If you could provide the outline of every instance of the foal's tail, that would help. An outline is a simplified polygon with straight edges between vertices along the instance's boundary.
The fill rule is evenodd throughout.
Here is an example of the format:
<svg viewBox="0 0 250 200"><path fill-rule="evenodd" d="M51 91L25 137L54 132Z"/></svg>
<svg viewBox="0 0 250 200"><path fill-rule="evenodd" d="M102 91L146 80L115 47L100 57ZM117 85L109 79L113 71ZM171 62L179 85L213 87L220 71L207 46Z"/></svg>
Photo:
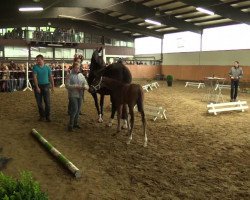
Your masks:
<svg viewBox="0 0 250 200"><path fill-rule="evenodd" d="M141 114L143 112L144 114L144 94L143 89L140 85L138 92L138 98L136 103L137 105L138 110Z"/></svg>

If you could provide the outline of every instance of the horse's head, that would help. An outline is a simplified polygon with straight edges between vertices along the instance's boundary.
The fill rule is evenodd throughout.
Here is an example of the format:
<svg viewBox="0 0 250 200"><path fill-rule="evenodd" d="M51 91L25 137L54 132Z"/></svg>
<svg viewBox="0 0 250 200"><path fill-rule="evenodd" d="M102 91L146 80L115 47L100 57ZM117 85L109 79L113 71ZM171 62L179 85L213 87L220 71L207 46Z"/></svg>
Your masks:
<svg viewBox="0 0 250 200"><path fill-rule="evenodd" d="M104 61L101 55L102 51L102 47L100 48L95 50L92 55L91 59L90 70L98 70L104 67L105 65Z"/></svg>

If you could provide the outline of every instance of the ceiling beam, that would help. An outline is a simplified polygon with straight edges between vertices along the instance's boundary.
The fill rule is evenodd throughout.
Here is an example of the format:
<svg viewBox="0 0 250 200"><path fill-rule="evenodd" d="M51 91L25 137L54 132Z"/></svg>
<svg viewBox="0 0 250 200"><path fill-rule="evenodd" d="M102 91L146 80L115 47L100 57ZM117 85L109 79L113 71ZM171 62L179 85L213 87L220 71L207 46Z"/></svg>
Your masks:
<svg viewBox="0 0 250 200"><path fill-rule="evenodd" d="M196 26L191 23L186 22L173 16L161 16L157 17L156 14L156 10L152 8L136 3L132 1L127 1L129 2L126 2L121 5L121 4L111 7L110 9L129 14L129 15L136 16L136 17L144 19L149 18L159 22L164 25L171 26L175 27L181 30L187 31L191 31L197 33L201 33L201 29L197 26ZM164 12L163 15L165 15Z"/></svg>
<svg viewBox="0 0 250 200"><path fill-rule="evenodd" d="M100 9L111 10L111 11L118 12L144 19L151 17L152 19L160 22L164 25L171 26L173 26L182 30L187 31L191 31L197 33L201 33L201 29L197 26L196 26L191 23L189 23L171 16L172 17L156 17L156 10L153 8L128 0L108 0L104 1L84 0L73 0L69 1L67 0L63 0L54 6L77 7L83 7L87 8L96 9L97 12L99 8Z"/></svg>
<svg viewBox="0 0 250 200"><path fill-rule="evenodd" d="M160 38L163 38L163 34L160 33L153 30L148 29L142 26L137 25L130 23L125 20L121 20L117 18L107 15L97 12L99 13L95 13L87 15L85 18L92 20L98 23L101 23L105 25L111 26L114 28L118 28L131 31L132 32L136 33L136 32L144 35L149 36Z"/></svg>
<svg viewBox="0 0 250 200"><path fill-rule="evenodd" d="M200 1L194 0L180 0L184 3L197 7L202 7L206 9L210 10L223 17L228 18L234 21L248 24L249 26L250 24L250 13L245 13L240 10L222 2L217 0L208 0L210 1L204 0L198 0Z"/></svg>

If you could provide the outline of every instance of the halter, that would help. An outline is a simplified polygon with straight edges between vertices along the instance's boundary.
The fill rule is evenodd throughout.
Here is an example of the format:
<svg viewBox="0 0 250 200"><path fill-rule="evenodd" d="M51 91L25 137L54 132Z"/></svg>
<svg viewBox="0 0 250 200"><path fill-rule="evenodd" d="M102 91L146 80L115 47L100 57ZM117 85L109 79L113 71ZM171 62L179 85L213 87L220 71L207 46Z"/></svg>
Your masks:
<svg viewBox="0 0 250 200"><path fill-rule="evenodd" d="M97 91L101 89L102 78L101 76L100 80L97 85L93 86L95 85L90 85L95 89L93 90Z"/></svg>

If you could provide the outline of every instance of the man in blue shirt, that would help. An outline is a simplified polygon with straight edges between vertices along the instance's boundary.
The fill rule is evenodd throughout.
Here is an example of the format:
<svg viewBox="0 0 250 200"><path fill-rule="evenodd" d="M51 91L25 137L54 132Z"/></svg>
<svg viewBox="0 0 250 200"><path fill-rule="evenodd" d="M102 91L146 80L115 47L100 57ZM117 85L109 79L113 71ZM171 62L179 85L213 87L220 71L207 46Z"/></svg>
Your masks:
<svg viewBox="0 0 250 200"><path fill-rule="evenodd" d="M51 85L51 90L54 91L54 83L52 74L51 69L50 67L44 64L44 58L42 55L38 55L37 57L36 55L36 60L37 64L33 67L33 69L34 91L36 100L39 111L39 115L40 115L39 121L44 121L45 118L47 122L51 122L50 114L50 83ZM43 99L45 104L45 110L43 107Z"/></svg>

